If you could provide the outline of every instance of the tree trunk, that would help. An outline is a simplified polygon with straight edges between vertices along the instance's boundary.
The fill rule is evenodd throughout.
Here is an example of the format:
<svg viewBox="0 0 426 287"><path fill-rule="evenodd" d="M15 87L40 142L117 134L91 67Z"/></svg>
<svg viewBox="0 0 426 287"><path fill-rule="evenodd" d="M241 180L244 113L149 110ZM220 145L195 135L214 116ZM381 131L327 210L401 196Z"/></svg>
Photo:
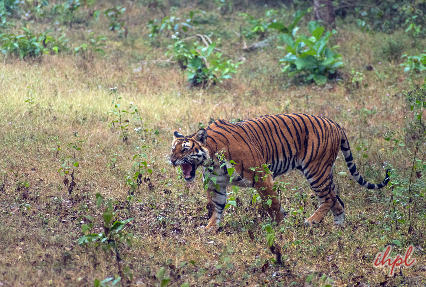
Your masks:
<svg viewBox="0 0 426 287"><path fill-rule="evenodd" d="M314 19L317 20L322 20L326 26L333 28L335 28L335 15L333 5L331 0L313 0L314 6Z"/></svg>

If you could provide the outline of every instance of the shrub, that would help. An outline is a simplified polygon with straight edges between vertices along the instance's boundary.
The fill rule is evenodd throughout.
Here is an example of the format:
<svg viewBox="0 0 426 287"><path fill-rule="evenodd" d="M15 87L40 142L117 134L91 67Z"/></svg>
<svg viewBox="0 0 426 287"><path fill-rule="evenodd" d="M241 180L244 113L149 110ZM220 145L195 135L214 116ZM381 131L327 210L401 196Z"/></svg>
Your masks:
<svg viewBox="0 0 426 287"><path fill-rule="evenodd" d="M305 81L309 82L313 80L318 84L325 84L330 75L335 74L337 69L343 66L341 55L336 54L333 50L339 46L328 47L328 42L331 36L337 33L333 28L333 32L327 31L324 36L324 27L319 26L318 22L312 21L308 25L308 30L313 35L309 38L303 35L295 36L297 30L293 29L292 34L283 34L282 37L283 41L287 44L286 49L289 53L278 62L284 65L282 72L286 73L291 76L301 73Z"/></svg>
<svg viewBox="0 0 426 287"><path fill-rule="evenodd" d="M110 20L109 29L112 31L119 31L125 26L125 22L121 19L121 15L125 12L126 8L118 6L117 7L113 7L108 9L104 12L105 16Z"/></svg>
<svg viewBox="0 0 426 287"><path fill-rule="evenodd" d="M245 36L249 39L257 38L261 40L265 38L267 34L269 26L270 26L271 22L273 22L272 17L276 16L278 11L276 10L269 10L265 12L265 19L261 18L256 20L253 16L246 13L240 13L240 16L244 16L246 21L250 24L250 28L249 28L248 32L245 32Z"/></svg>
<svg viewBox="0 0 426 287"><path fill-rule="evenodd" d="M426 54L422 54L415 56L408 56L405 54L401 57L406 57L407 59L403 64L402 62L401 66L405 66L404 72L415 72L417 73L422 72L426 69ZM424 52L426 53L426 49Z"/></svg>
<svg viewBox="0 0 426 287"><path fill-rule="evenodd" d="M48 34L50 30L40 34L37 36L30 30L26 28L21 29L26 33L23 35L16 35L12 33L6 33L0 34L0 41L2 52L5 54L10 54L18 56L21 58L32 57L36 57L43 54L58 53L68 50L66 44L67 40L64 35L57 39L52 36Z"/></svg>
<svg viewBox="0 0 426 287"><path fill-rule="evenodd" d="M222 57L223 53L214 51L216 46L216 42L211 42L207 36L201 36L205 46L201 45L197 42L192 44L192 47L185 42L176 38L177 40L174 45L169 47L167 54L173 54L173 56L180 65L183 70L185 70L188 77L188 81L194 86L208 87L210 84L214 84L218 82L222 82L222 80L231 78L231 73L235 74L237 67L242 63L235 63L226 57Z"/></svg>

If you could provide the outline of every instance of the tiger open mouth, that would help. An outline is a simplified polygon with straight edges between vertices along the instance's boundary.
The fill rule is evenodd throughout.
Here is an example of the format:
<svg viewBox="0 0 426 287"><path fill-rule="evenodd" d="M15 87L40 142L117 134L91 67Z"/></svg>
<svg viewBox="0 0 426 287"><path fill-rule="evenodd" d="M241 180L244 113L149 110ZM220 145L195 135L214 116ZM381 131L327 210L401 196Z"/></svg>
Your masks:
<svg viewBox="0 0 426 287"><path fill-rule="evenodd" d="M196 171L195 165L187 163L180 165L181 168L183 172L185 180L188 181L192 181L194 179L195 175L195 169Z"/></svg>

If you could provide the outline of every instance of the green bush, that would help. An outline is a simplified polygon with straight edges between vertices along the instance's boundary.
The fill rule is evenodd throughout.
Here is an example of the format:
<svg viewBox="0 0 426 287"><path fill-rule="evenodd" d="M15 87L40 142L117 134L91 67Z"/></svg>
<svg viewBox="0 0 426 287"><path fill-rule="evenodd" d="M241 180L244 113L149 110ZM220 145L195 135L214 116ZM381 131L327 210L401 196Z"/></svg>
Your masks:
<svg viewBox="0 0 426 287"><path fill-rule="evenodd" d="M328 31L323 35L325 29L316 22L311 20L308 25L308 29L312 36L308 38L304 35L296 35L297 27L293 29L292 34L284 34L281 36L283 41L287 44L286 49L289 53L278 62L284 65L282 72L292 76L300 73L306 82L310 82L313 80L318 84L325 84L330 76L331 75L336 73L337 69L343 66L341 55L336 54L333 50L339 46L328 47L328 42L331 36L337 33L334 29L332 32Z"/></svg>
<svg viewBox="0 0 426 287"><path fill-rule="evenodd" d="M4 54L19 56L21 58L32 57L36 57L45 54L55 53L56 54L68 50L66 44L67 40L64 35L57 39L52 36L48 34L50 30L40 34L37 36L30 30L26 28L21 29L26 33L23 35L16 35L12 33L6 33L0 34L0 44L1 49Z"/></svg>
<svg viewBox="0 0 426 287"><path fill-rule="evenodd" d="M277 16L278 11L276 10L269 10L265 12L265 19L261 18L256 20L253 16L246 13L241 13L238 15L243 16L244 16L246 21L250 24L248 31L244 32L245 36L249 39L253 39L256 38L260 40L264 39L267 35L270 24L275 20L271 19L276 16Z"/></svg>
<svg viewBox="0 0 426 287"><path fill-rule="evenodd" d="M406 57L407 58L405 62L400 65L405 67L404 71L407 72L411 72L420 73L426 70L426 54L422 54L415 56L408 56L405 54L401 57ZM425 79L425 84L426 82L426 77ZM424 52L426 53L426 49Z"/></svg>
<svg viewBox="0 0 426 287"><path fill-rule="evenodd" d="M425 70L426 70L426 54L421 54L417 56L408 56L405 54L401 57L407 57L407 58L406 62L402 63L401 66L405 66L404 72L421 72ZM426 51L426 50L424 51L425 53Z"/></svg>
<svg viewBox="0 0 426 287"><path fill-rule="evenodd" d="M121 19L121 15L125 12L126 8L120 6L116 6L108 9L104 12L105 16L110 20L109 29L112 31L119 31L125 26L125 22Z"/></svg>
<svg viewBox="0 0 426 287"><path fill-rule="evenodd" d="M235 74L237 71L237 67L242 63L233 63L233 61L223 56L223 53L214 51L216 46L216 42L211 42L210 44L203 46L198 44L197 42L190 45L178 39L177 40L174 45L169 47L167 54L172 54L181 67L186 72L188 79L192 86L200 86L205 88L212 84L219 82L222 82L222 80L231 78L231 74ZM203 36L203 42L207 43L208 37Z"/></svg>

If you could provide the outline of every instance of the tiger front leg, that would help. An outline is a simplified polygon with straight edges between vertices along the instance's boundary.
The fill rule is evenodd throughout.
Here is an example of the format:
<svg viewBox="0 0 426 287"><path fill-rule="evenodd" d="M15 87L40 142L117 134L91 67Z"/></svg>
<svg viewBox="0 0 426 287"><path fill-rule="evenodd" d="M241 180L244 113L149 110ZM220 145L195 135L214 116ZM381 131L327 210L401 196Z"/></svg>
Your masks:
<svg viewBox="0 0 426 287"><path fill-rule="evenodd" d="M212 230L217 229L221 219L226 203L226 186L219 186L219 191L214 187L207 189L207 194L208 202L207 206L208 212L210 218L208 224L206 228L208 230Z"/></svg>

